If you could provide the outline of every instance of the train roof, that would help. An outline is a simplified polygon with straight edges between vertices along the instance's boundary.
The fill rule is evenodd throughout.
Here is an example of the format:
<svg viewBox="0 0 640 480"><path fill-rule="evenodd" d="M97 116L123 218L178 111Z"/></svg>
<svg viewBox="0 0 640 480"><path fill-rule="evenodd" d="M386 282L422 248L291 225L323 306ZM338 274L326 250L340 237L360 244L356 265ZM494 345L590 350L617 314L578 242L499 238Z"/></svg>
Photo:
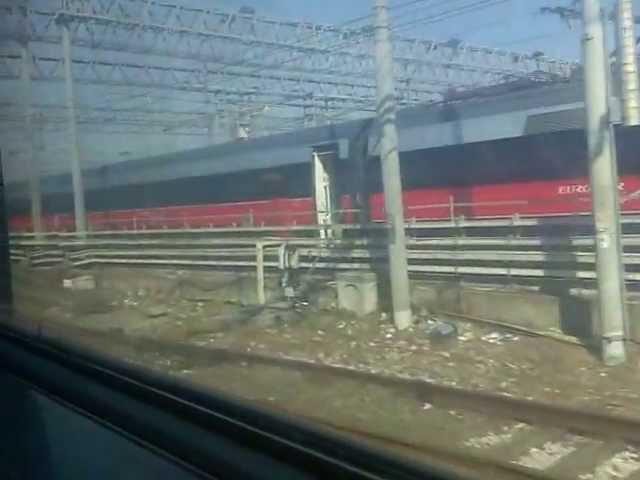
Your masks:
<svg viewBox="0 0 640 480"><path fill-rule="evenodd" d="M440 103L416 106L399 111L397 120L401 152L509 138L555 131L580 129L584 126L583 84L575 79L569 81L517 86L497 95L472 94L467 98L454 96L452 100ZM379 133L372 118L310 128L243 141L232 142L150 157L124 161L84 171L85 189L109 188L113 186L157 182L193 176L213 175L245 170L268 168L310 161L312 149L330 144L337 146L340 158L347 159L352 142L366 139L371 156L378 152ZM43 193L70 192L71 188L70 175L58 175L41 179ZM22 190L20 196L25 195L25 186L8 184L7 193L12 196ZM614 105L614 119L619 117L617 105Z"/></svg>

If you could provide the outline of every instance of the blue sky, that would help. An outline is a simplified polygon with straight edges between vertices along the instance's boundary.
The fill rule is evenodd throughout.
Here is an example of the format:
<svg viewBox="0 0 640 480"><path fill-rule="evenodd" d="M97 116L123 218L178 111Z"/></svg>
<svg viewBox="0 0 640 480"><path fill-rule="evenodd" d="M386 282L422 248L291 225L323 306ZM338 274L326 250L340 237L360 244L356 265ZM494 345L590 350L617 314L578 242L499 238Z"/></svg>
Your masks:
<svg viewBox="0 0 640 480"><path fill-rule="evenodd" d="M428 23L420 22L401 31L401 35L442 40L457 38L471 44L525 52L544 51L548 56L578 61L580 55L580 23L572 29L555 17L543 16L538 13L541 6L566 6L572 0L504 0L498 5L442 21ZM341 25L350 20L371 14L374 0L168 0L169 3L202 8L216 8L235 11L244 5L253 7L258 14L282 19L301 20L316 23ZM128 132L114 135L106 135L93 131L81 131L80 146L84 165L96 165L148 155L192 148L208 144L208 136L158 135L139 135ZM484 0L416 0L412 6L400 9L392 7L408 0L388 0L391 7L392 23L396 26L462 5L477 3ZM68 148L66 135L44 132L38 141L41 146L35 155L42 171L67 170ZM141 96L133 101L130 94L119 89L77 85L76 96L83 103L109 104L121 106L126 100L128 106L147 107L157 104L142 104L148 98ZM6 177L24 175L21 157L22 136L12 130L7 137L0 131L0 139L11 145L7 163L12 170ZM34 84L34 97L37 102L62 102L64 92L62 83ZM168 109L184 110L195 107L193 102L182 103L178 94L152 97ZM16 85L9 82L3 96L9 98L19 94ZM57 8L60 0L30 0ZM110 59L110 53L97 52L96 57ZM368 18L355 26L362 27L372 21ZM59 47L53 47L53 55L60 54ZM612 0L601 0L609 7ZM501 0L485 0L490 4Z"/></svg>
<svg viewBox="0 0 640 480"><path fill-rule="evenodd" d="M500 4L442 21L426 25L420 24L402 31L403 35L446 40L455 37L474 44L525 52L542 51L550 56L578 60L580 56L579 40L580 36L580 24L575 24L572 29L555 17L538 14L541 6L567 6L571 0L506 0ZM374 0L226 0L218 5L236 8L242 5L253 6L259 14L331 24L339 24L353 18L369 14ZM430 0L426 0L413 6L391 13L397 15L404 15L395 22L401 23L414 18L421 18L437 11L475 2ZM400 4L404 0L389 0L389 5ZM604 6L611 5L611 0L601 0Z"/></svg>

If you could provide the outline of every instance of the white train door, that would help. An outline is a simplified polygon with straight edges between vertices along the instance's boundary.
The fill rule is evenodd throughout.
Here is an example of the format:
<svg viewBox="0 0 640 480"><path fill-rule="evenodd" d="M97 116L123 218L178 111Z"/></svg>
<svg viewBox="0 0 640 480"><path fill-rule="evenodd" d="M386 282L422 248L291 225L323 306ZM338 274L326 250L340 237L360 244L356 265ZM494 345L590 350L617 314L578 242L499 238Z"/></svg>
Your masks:
<svg viewBox="0 0 640 480"><path fill-rule="evenodd" d="M327 227L319 230L321 239L333 238L333 231L331 227L335 222L335 207L336 209L334 181L335 163L338 154L333 150L313 150L313 166L314 196L316 216L316 221L318 225Z"/></svg>

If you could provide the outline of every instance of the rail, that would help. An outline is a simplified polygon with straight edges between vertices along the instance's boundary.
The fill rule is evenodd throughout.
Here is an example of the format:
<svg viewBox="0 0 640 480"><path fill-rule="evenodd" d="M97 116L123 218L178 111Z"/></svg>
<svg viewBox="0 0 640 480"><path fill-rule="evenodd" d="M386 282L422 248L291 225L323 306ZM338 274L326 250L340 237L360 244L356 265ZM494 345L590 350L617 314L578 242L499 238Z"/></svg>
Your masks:
<svg viewBox="0 0 640 480"><path fill-rule="evenodd" d="M94 265L149 266L181 268L201 267L255 271L258 279L258 299L264 299L264 278L267 272L277 272L287 268L329 272L348 270L367 270L384 266L387 255L383 223L362 227L354 225L333 225L330 230L337 234L331 238L319 238L319 232L328 229L323 226L300 226L293 230L289 227L242 227L234 228L88 232L84 238L68 233L56 233L37 237L33 234L11 234L11 259L37 268L63 265L78 268ZM519 236L503 227L515 227L504 218L453 224L447 222L407 224L409 271L414 276L459 276L477 278L496 277L516 281L520 279L550 279L590 282L596 279L594 239L590 234L564 236L552 228L550 236L539 235ZM623 237L626 282L640 282L640 232L627 234ZM587 217L550 219L522 219L525 226L554 225L590 225ZM624 219L627 224L640 224L640 216L628 216ZM465 227L452 235L442 235L443 229ZM466 234L475 228L480 234Z"/></svg>
<svg viewBox="0 0 640 480"><path fill-rule="evenodd" d="M536 429L532 444L528 431L523 443L510 442L504 445L496 445L499 453L476 452L467 448L462 449L454 442L441 442L431 436L425 436L418 441L408 440L401 430L381 434L368 431L348 422L335 422L329 417L307 409L296 409L288 405L276 406L262 402L259 395L255 395L257 404L286 415L298 417L322 426L365 439L374 440L394 449L410 449L406 453L424 455L433 464L435 459L450 467L464 467L479 478L539 479L552 477L533 466L525 466L517 461L521 454L518 446L546 448L547 443L569 437L580 438L581 444L565 453L577 455L564 460L571 460L586 454L600 458L610 458L612 454L609 445L631 450L640 440L640 422L634 417L555 403L545 403L532 399L435 382L418 375L386 373L370 366L341 361L319 361L302 356L260 353L249 349L234 349L184 342L167 341L149 336L127 335L117 331L103 332L84 327L66 325L55 320L44 322L39 334L49 338L60 338L100 345L108 350L116 344L118 356L125 352L128 358L149 367L170 358L191 366L189 371L215 366L239 366L260 376L266 367L276 367L286 382L288 374L314 379L309 385L319 388L331 382L344 380L359 385L383 389L404 405L413 406L417 409L427 405L436 412L433 427L438 428L439 413L446 414L452 410L463 413L465 422L451 422L450 429L454 434L465 433L471 419L477 416L492 419L486 428L492 430L506 428L516 423Z"/></svg>

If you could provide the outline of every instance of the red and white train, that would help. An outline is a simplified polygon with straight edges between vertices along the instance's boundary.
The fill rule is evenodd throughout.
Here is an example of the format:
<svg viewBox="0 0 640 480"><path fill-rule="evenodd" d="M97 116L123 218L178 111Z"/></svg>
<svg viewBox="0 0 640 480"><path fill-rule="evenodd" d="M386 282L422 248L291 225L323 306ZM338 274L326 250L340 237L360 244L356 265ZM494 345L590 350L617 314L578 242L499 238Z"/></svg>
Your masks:
<svg viewBox="0 0 640 480"><path fill-rule="evenodd" d="M239 225L308 225L328 222L347 223L362 219L355 211L362 211L371 221L383 221L384 213L379 160L364 147L351 146L349 155L342 155L338 143L327 142L327 133L320 128L307 131L177 153L154 159L127 162L88 172L86 199L90 229L97 230L216 227ZM574 129L494 140L404 151L400 154L406 218L418 221L438 220L461 216L468 218L496 218L514 216L550 216L583 214L591 211L586 145L583 131ZM640 211L640 129L619 129L616 134L621 208L623 213ZM48 231L74 230L71 189L49 187L44 180L44 223ZM27 194L24 190L22 197L10 197L10 231L25 232L32 230ZM300 144L299 155L292 160L290 152L291 142ZM357 129L352 124L344 138Z"/></svg>

